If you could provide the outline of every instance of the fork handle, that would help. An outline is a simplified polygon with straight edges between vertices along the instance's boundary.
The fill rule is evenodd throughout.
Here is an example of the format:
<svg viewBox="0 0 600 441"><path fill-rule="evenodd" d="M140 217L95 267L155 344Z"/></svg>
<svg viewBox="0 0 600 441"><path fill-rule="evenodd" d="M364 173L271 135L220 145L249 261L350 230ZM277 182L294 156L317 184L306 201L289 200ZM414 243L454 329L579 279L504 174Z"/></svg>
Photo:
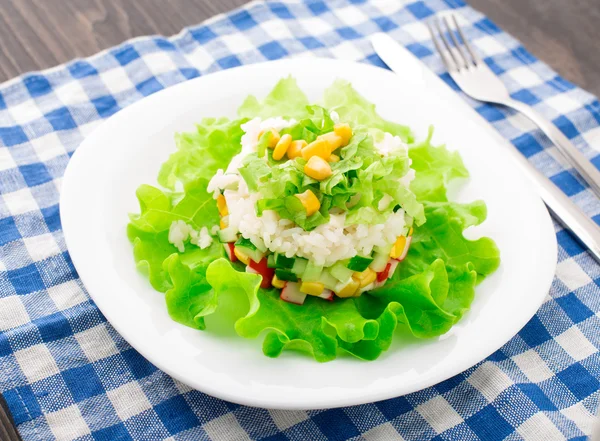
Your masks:
<svg viewBox="0 0 600 441"><path fill-rule="evenodd" d="M553 143L572 166L588 184L596 196L600 198L600 172L570 141L555 125L528 105L514 99L510 99L501 103L522 113L538 126Z"/></svg>

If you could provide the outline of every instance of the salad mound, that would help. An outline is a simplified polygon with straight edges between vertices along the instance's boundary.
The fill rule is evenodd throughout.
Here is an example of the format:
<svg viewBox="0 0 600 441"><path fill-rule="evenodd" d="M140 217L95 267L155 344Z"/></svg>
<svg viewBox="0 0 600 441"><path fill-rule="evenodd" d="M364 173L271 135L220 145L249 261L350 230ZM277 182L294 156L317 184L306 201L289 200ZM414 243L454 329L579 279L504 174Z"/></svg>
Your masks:
<svg viewBox="0 0 600 441"><path fill-rule="evenodd" d="M146 274L155 289L165 293L168 312L174 320L197 329L206 329L205 318L218 311L227 311L239 336L253 338L267 330L262 351L273 358L287 348L310 353L318 361L330 361L343 351L365 360L372 360L388 349L397 328L402 327L421 339L445 334L469 308L477 285L500 265L499 252L491 238L468 240L462 234L465 229L485 221L486 209L483 201L461 204L449 201L445 190L450 180L469 176L458 153L431 145L431 136L417 144L409 128L380 118L374 106L357 93L349 83L338 80L326 90L321 104L311 105L292 77L282 79L262 102L250 95L238 110L239 120L205 118L194 133L176 134L177 150L161 167L158 179L162 189L143 184L137 191L141 213L130 216L128 231L138 268Z"/></svg>

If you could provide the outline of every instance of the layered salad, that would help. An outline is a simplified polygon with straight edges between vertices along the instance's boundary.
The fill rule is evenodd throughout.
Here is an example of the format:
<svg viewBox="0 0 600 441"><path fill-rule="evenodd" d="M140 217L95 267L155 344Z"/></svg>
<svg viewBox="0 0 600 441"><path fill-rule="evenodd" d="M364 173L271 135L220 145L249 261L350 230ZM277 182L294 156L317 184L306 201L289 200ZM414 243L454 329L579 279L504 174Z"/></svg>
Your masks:
<svg viewBox="0 0 600 441"><path fill-rule="evenodd" d="M444 334L468 310L476 285L499 266L499 252L490 238L467 240L461 231L485 220L485 204L480 200L466 205L449 201L446 190L448 181L469 176L458 154L443 147L431 146L431 133L418 143L408 127L381 118L373 105L357 93L348 82L339 80L325 90L323 101L311 105L292 77L281 80L262 102L251 95L238 110L239 119L205 118L195 132L175 135L178 149L161 168L158 181L162 188L142 185L137 192L141 213L132 215L128 230L137 264L157 290L165 293L169 313L176 321L200 329L206 328L205 317L226 309L239 335L252 338L267 330L263 350L268 356L277 356L286 348L310 353L319 361L333 360L340 351L365 359L375 359L388 348L397 327L403 327L419 338Z"/></svg>

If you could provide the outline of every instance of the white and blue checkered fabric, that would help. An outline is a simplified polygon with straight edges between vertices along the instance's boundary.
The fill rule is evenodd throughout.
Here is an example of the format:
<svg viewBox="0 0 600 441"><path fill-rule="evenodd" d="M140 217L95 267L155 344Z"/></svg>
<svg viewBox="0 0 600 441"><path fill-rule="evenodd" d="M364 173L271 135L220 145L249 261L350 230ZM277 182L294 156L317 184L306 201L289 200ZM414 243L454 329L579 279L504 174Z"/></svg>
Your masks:
<svg viewBox="0 0 600 441"><path fill-rule="evenodd" d="M447 9L457 9L467 22L467 34L516 98L533 106L551 120L598 166L600 155L591 146L600 147L600 104L594 97L566 81L529 54L519 43L460 0L426 0L407 3L396 0L349 1L293 0L285 2L257 2L189 29L172 38L150 37L137 39L89 58L38 73L24 75L0 86L0 386L24 440L272 440L541 440L584 439L592 430L600 385L600 268L566 231L557 226L559 261L557 274L548 297L537 314L516 337L482 363L434 387L402 397L355 407L317 411L277 411L244 407L215 399L177 382L147 362L116 333L89 298L71 262L61 230L58 207L61 179L69 158L87 134L114 113L156 91L197 76L240 65L294 56L336 57L381 65L366 37L374 32L388 32L452 85L433 49L422 20ZM474 102L470 103L593 218L600 222L600 203L562 162L554 147L523 117L504 109Z"/></svg>

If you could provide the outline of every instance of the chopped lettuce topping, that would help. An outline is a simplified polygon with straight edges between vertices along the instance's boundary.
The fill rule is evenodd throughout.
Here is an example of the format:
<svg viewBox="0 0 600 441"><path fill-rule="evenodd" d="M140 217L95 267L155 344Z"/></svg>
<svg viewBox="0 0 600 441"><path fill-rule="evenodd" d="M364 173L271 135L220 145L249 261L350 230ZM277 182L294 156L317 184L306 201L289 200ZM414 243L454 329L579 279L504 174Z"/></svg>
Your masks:
<svg viewBox="0 0 600 441"><path fill-rule="evenodd" d="M425 221L423 207L412 192L398 181L407 174L410 168L410 160L405 149L397 149L382 156L374 145L373 138L366 129L358 127L354 132L349 144L339 149L340 162L331 163L332 175L320 182L303 173L307 161L300 157L290 160L274 161L271 150L267 150L269 160L263 161L265 148L245 156L239 171L251 192L259 192L263 197L256 206L259 214L264 210L274 210L282 218L291 220L304 229L310 230L329 221L329 210L336 208L346 212L346 224L382 224L395 207L399 206L420 225ZM302 120L292 127L283 130L282 134L289 133L296 139L303 139L310 143L318 136L332 131L334 124L329 111L319 106L307 106L310 117ZM307 218L304 208L294 196L310 189L319 199L321 210ZM378 202L383 198L390 199L380 211Z"/></svg>

